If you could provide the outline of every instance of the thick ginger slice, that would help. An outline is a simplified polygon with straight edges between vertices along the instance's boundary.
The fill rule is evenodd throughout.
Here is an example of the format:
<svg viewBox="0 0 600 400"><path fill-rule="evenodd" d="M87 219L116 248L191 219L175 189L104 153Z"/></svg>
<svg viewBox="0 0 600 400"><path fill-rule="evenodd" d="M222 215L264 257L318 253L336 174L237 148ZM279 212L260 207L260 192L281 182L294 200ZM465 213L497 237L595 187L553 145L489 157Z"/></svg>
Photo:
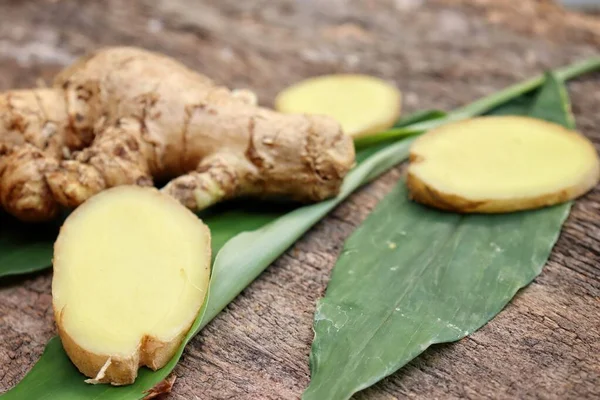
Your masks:
<svg viewBox="0 0 600 400"><path fill-rule="evenodd" d="M89 377L88 382L121 385L134 383L139 366L146 366L154 370L161 368L170 360L190 328L206 298L209 283L211 254L209 229L200 219L174 199L154 189L134 186L121 186L104 191L87 201L66 219L55 245L52 288L54 314L62 344L71 360L82 373Z"/></svg>
<svg viewBox="0 0 600 400"><path fill-rule="evenodd" d="M512 116L481 117L442 126L423 135L412 144L407 181L411 196L415 201L445 210L468 213L498 213L532 209L556 204L570 200L584 194L597 184L600 174L600 166L598 156L591 142L582 135L559 125L532 118Z"/></svg>
<svg viewBox="0 0 600 400"><path fill-rule="evenodd" d="M335 74L311 78L297 83L283 90L276 98L275 107L278 111L285 113L304 113L330 116L337 120L346 134L353 137L359 137L366 136L371 133L377 133L392 127L399 117L401 109L401 94L397 88L378 78L366 75L354 74Z"/></svg>

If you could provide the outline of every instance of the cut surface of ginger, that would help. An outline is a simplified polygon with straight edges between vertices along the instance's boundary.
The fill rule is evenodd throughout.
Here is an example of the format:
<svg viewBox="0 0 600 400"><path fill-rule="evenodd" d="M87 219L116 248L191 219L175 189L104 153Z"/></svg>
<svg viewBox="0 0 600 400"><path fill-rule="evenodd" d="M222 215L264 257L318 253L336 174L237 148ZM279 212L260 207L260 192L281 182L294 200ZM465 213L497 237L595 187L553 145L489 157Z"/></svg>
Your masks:
<svg viewBox="0 0 600 400"><path fill-rule="evenodd" d="M600 171L598 155L590 141L580 134L556 124L528 117L506 116L489 116L451 123L430 131L417 139L412 145L407 181L411 197L416 201L445 210L462 212L497 213L539 208L571 200L587 192L598 182Z"/></svg>
<svg viewBox="0 0 600 400"><path fill-rule="evenodd" d="M401 104L401 94L397 88L378 78L366 75L354 74L333 74L306 79L287 88L278 95L275 101L275 107L278 111L286 113L327 115L337 120L346 134L355 137L359 137L385 130L393 126L400 114Z"/></svg>
<svg viewBox="0 0 600 400"><path fill-rule="evenodd" d="M120 186L97 194L75 210L66 220L62 227L54 249L52 293L55 318L63 345L69 357L82 373L91 378L92 383L130 384L135 380L140 364L156 370L165 365L173 355L197 316L206 297L209 282L211 255L209 230L198 217L174 199L154 189L131 186Z"/></svg>

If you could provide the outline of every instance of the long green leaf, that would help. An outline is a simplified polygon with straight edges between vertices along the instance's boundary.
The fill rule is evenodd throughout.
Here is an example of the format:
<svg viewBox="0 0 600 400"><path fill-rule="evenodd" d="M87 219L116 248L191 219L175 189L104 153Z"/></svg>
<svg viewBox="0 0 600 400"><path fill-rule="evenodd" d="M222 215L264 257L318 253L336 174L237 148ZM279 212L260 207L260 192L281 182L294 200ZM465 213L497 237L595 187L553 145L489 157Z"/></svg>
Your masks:
<svg viewBox="0 0 600 400"><path fill-rule="evenodd" d="M314 318L315 336L311 352L311 383L303 395L304 400L345 399L396 371L433 344L458 340L478 329L499 313L519 289L525 286L541 272L570 209L570 203L535 211L498 215L464 215L440 212L409 201L405 185L402 181L376 208L361 227L349 238L334 269L325 297L319 301ZM547 75L545 83L535 96L526 96L496 109L490 113L512 113L547 119L571 128L573 124L563 84L553 75Z"/></svg>
<svg viewBox="0 0 600 400"><path fill-rule="evenodd" d="M18 221L0 212L0 277L10 275L21 274L33 272L50 266L53 252L53 243L56 237L59 226L59 222L37 226L33 230L32 226Z"/></svg>
<svg viewBox="0 0 600 400"><path fill-rule="evenodd" d="M423 111L419 111L409 115L405 116L400 119L395 123L394 128L401 128L405 127L419 123L444 118L448 115L446 112L439 110L427 110Z"/></svg>

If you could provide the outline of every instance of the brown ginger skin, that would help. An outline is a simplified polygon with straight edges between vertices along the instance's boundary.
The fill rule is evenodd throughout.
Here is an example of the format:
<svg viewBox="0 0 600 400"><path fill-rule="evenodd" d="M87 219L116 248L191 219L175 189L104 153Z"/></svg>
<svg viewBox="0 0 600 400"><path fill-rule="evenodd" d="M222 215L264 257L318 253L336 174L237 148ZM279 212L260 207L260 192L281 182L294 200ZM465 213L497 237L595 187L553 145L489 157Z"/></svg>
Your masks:
<svg viewBox="0 0 600 400"><path fill-rule="evenodd" d="M68 150L69 130L67 113L62 92L51 89L35 89L33 90L17 90L0 94L0 205L12 214L23 220L44 220L53 218L58 210L58 205L47 183L43 172L48 160L59 160L64 156L62 152Z"/></svg>
<svg viewBox="0 0 600 400"><path fill-rule="evenodd" d="M172 180L162 189L192 210L200 210L222 200L240 196L281 196L301 201L317 201L337 195L344 177L355 161L352 139L345 135L335 120L322 116L287 115L254 105L251 96L236 93L217 85L208 78L165 56L135 48L116 47L101 50L82 58L57 76L52 89L6 92L0 96L1 121L0 130L0 203L5 210L23 220L42 221L52 219L60 207L74 208L101 190L118 185L153 185L155 181Z"/></svg>

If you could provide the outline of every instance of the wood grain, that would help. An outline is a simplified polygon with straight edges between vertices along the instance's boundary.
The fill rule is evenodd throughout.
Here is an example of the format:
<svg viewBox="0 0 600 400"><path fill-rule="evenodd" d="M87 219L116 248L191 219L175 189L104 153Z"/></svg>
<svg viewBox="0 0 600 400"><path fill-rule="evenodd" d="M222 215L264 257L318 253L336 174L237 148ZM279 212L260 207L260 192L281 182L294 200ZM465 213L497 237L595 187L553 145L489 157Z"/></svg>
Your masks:
<svg viewBox="0 0 600 400"><path fill-rule="evenodd" d="M262 104L270 105L277 91L301 78L329 72L363 72L386 78L403 90L405 112L428 108L451 109L551 67L557 67L597 53L598 18L567 15L551 29L523 29L543 17L517 8L484 1L363 0L199 1L186 0L134 1L4 0L0 2L0 89L31 86L50 79L57 71L83 53L107 45L136 45L163 52L231 87L247 87L256 91ZM418 398L496 398L590 399L600 398L600 192L598 188L577 202L544 272L493 321L461 342L435 347L392 376L355 397L373 399ZM309 380L308 356L312 337L312 319L315 303L322 294L344 240L401 176L398 168L357 193L314 228L246 290L189 345L176 371L177 379L168 399L298 399ZM0 281L0 393L10 388L22 378L40 356L46 342L55 332L51 313L50 272ZM600 147L600 76L596 73L569 84L578 127ZM525 10L540 6L536 0L519 1Z"/></svg>

